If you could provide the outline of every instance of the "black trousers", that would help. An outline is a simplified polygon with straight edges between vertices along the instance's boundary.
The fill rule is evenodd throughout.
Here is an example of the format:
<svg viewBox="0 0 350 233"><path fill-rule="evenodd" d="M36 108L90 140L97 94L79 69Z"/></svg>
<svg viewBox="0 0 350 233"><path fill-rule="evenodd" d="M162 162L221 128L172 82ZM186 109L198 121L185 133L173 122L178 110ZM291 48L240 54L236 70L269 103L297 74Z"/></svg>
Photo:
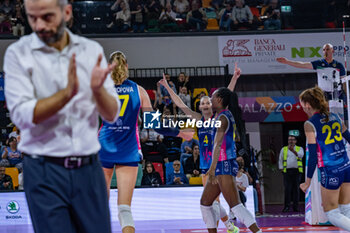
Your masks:
<svg viewBox="0 0 350 233"><path fill-rule="evenodd" d="M24 160L24 189L35 233L74 233L78 232L85 233L111 233L111 228L109 208L104 175L99 161L94 158L91 164L86 165L76 169L68 169L60 165L45 161L42 157L35 159L25 155Z"/></svg>
<svg viewBox="0 0 350 233"><path fill-rule="evenodd" d="M299 185L301 176L297 168L290 168L292 169L287 169L287 173L283 173L284 179L284 196L285 194L284 205L285 207L289 207L292 200L293 202L293 208L298 208L299 194Z"/></svg>

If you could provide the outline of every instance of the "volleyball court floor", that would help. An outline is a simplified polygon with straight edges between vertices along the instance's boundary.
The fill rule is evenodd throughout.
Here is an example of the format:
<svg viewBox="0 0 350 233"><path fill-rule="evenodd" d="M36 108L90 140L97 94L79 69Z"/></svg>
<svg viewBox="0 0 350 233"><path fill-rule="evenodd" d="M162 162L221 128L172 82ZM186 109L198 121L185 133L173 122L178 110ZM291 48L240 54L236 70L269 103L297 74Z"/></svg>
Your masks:
<svg viewBox="0 0 350 233"><path fill-rule="evenodd" d="M135 189L132 205L132 212L135 220L136 232L139 233L201 233L207 232L200 213L199 202L203 187L178 187L176 188L141 188ZM33 233L33 231L26 204L24 193L0 193L0 233ZM347 232L332 226L312 226L305 224L304 213L291 212L286 214L280 214L280 207L269 213L256 218L258 225L262 228L263 232L309 232L332 233L343 233ZM110 201L110 207L113 233L121 233L117 215L117 190L111 190ZM251 186L247 190L247 209L254 213L254 206ZM18 212L12 214L8 213L4 207L10 201L15 201L18 206ZM251 232L244 227L242 223L235 221L236 225L240 228L241 232ZM222 233L226 232L223 223L220 222L218 232ZM221 203L227 211L229 209L227 204L221 196ZM8 218L8 216L18 216L15 218Z"/></svg>

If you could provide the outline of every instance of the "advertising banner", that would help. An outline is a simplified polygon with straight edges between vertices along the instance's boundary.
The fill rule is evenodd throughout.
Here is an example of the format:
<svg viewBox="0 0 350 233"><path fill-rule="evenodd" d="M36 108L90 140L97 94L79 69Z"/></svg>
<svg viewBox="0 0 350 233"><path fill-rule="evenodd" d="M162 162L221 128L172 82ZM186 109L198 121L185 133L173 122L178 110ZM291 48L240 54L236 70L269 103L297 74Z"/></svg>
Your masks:
<svg viewBox="0 0 350 233"><path fill-rule="evenodd" d="M307 116L300 105L299 98L295 96L282 96L278 97L239 97L239 104L242 110L242 115L243 119L247 122L292 122L305 121L307 120Z"/></svg>
<svg viewBox="0 0 350 233"><path fill-rule="evenodd" d="M234 63L236 61L244 74L267 74L290 73L298 73L315 72L315 76L317 71L296 68L276 62L276 57L283 57L297 61L309 62L323 58L322 46L326 43L331 43L334 47L334 59L344 64L344 55L343 38L341 32L332 32L328 33L302 33L270 34L246 35L218 36L219 62L220 66L229 65L230 69L230 73L233 73ZM345 46L347 57L350 57L349 46Z"/></svg>

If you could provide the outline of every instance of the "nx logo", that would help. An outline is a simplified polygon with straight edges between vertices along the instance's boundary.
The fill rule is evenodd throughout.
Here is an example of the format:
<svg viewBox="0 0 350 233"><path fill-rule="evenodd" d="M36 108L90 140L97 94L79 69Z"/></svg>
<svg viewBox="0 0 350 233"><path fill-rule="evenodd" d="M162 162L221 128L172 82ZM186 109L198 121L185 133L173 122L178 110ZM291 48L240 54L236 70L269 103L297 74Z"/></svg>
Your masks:
<svg viewBox="0 0 350 233"><path fill-rule="evenodd" d="M161 114L158 109L156 112L144 112L143 118L144 126L145 129L159 129L161 125L160 124L160 116L163 114Z"/></svg>
<svg viewBox="0 0 350 233"><path fill-rule="evenodd" d="M300 48L291 48L292 58L296 58L297 56L301 58L309 58L318 57L322 57L320 53L321 47L302 47Z"/></svg>

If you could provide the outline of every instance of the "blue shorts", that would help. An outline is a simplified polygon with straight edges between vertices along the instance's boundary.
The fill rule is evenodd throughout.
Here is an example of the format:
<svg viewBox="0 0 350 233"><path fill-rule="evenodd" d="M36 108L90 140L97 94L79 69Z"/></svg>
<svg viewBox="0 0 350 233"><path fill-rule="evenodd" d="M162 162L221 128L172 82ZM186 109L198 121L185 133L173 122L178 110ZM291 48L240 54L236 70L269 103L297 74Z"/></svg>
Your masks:
<svg viewBox="0 0 350 233"><path fill-rule="evenodd" d="M236 159L229 159L231 160L218 161L215 172L215 176L220 175L231 175L235 177L237 175L238 171L238 164L236 161Z"/></svg>
<svg viewBox="0 0 350 233"><path fill-rule="evenodd" d="M207 173L209 169L201 169L201 174L206 174Z"/></svg>
<svg viewBox="0 0 350 233"><path fill-rule="evenodd" d="M101 164L103 168L114 168L114 166L119 165L125 166L138 167L138 162L121 163L117 163L104 161L101 161Z"/></svg>
<svg viewBox="0 0 350 233"><path fill-rule="evenodd" d="M320 172L320 178L321 184L324 188L332 190L337 190L342 184L343 183L349 183L350 181L350 162L347 162L346 164L342 166L332 167L323 167L319 168Z"/></svg>

